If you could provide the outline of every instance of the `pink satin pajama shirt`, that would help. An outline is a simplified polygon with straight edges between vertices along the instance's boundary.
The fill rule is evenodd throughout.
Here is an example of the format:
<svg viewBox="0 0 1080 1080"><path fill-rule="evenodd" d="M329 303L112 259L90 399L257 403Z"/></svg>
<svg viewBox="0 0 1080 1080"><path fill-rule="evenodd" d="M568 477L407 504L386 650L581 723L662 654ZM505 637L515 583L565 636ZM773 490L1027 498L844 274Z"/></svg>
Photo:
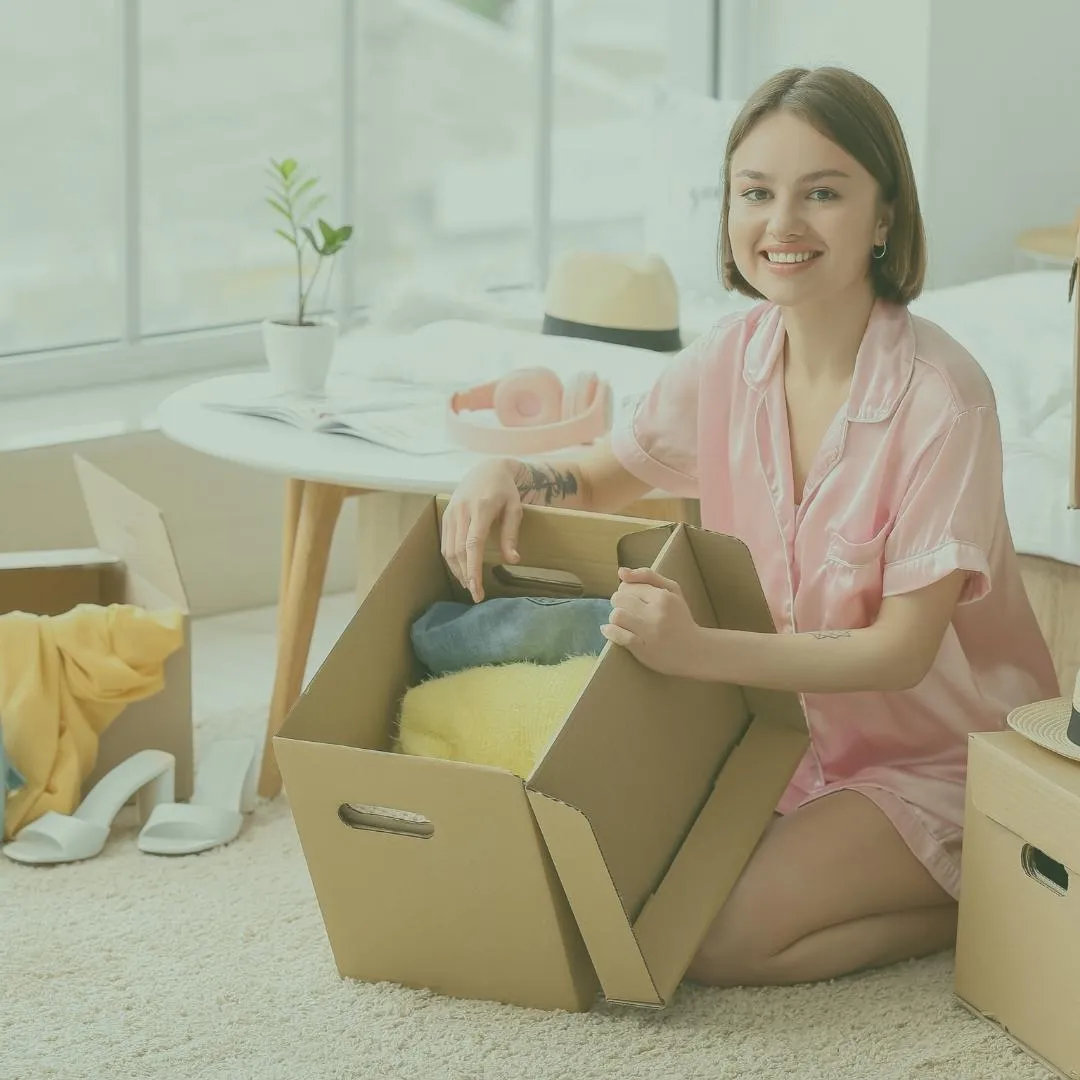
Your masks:
<svg viewBox="0 0 1080 1080"><path fill-rule="evenodd" d="M968 732L1004 728L1007 712L1018 705L1059 695L1053 664L1025 593L1005 513L1002 485L1002 451L993 390L977 362L941 328L881 299L875 305L857 356L847 404L834 418L810 470L801 501L794 490L782 362L785 333L780 310L768 302L726 318L679 354L611 437L623 467L657 489L700 501L703 527L739 537L750 549L778 632L861 628L873 623L883 597L919 589L958 569L969 572L960 602L929 674L912 690L801 694L812 742L777 810L784 814L837 789L857 789L879 806L930 873L954 897L958 896Z"/></svg>

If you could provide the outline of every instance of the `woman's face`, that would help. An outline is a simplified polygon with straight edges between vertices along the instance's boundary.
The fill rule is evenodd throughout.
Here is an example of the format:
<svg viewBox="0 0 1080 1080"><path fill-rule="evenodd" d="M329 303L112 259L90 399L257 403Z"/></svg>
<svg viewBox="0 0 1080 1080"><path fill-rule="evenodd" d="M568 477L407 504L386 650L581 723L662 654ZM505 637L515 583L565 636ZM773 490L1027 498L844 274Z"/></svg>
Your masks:
<svg viewBox="0 0 1080 1080"><path fill-rule="evenodd" d="M744 279L766 298L782 307L834 298L854 288L863 288L868 280L872 248L886 239L888 217L881 207L877 182L852 156L809 124L785 111L763 117L734 151L731 162L728 233L733 259Z"/></svg>

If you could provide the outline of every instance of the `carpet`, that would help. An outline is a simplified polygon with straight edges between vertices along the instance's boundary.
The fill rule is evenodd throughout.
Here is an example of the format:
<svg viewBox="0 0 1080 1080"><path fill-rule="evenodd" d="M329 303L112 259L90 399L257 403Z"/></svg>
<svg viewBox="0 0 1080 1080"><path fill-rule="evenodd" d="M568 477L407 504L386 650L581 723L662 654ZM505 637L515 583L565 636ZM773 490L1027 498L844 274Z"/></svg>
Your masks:
<svg viewBox="0 0 1080 1080"><path fill-rule="evenodd" d="M286 801L262 802L233 845L177 861L142 855L134 846L136 822L125 809L103 854L81 865L27 868L0 860L0 922L4 944L0 983L0 1075L8 1080L158 1080L368 1080L507 1080L528 1077L537 1080L727 1080L874 1078L1041 1080L1050 1075L993 1028L971 1016L951 998L951 957L942 956L824 985L719 991L686 983L674 1003L661 1014L603 1005L588 1014L546 1014L509 1006L445 999L428 992L343 980L337 975ZM209 716L198 728L198 739L259 731L266 711L250 707Z"/></svg>
<svg viewBox="0 0 1080 1080"><path fill-rule="evenodd" d="M510 1006L448 999L423 991L344 980L337 975L286 798L261 803L233 844L197 856L168 860L138 853L133 809L124 809L101 856L77 865L34 868L0 860L0 1080L558 1080L977 1080L1043 1080L1050 1075L989 1024L970 1016L951 996L952 958L941 956L823 985L722 991L686 984L668 1010L655 1013L602 1004L589 1014L547 1014ZM275 611L262 609L193 622L193 675L197 761L207 741L234 734L262 736L275 652ZM323 598L308 673L320 663L355 608L352 596Z"/></svg>

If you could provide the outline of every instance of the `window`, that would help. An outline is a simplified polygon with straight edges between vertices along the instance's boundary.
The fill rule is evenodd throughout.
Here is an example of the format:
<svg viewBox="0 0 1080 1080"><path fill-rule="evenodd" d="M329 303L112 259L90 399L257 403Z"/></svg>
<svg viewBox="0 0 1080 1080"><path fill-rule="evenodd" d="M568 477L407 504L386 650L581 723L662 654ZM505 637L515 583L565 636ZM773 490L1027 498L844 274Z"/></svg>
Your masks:
<svg viewBox="0 0 1080 1080"><path fill-rule="evenodd" d="M141 161L141 330L150 335L247 322L288 312L295 281L294 253L272 230L279 223L263 199L268 159L295 157L309 173L319 178L329 201L320 210L332 222L340 213L338 173L340 0L306 0L302 3L205 0L142 0L140 6L141 110L138 142Z"/></svg>
<svg viewBox="0 0 1080 1080"><path fill-rule="evenodd" d="M17 353L116 338L120 329L120 271L117 238L121 232L120 93L114 75L120 65L114 0L7 0L0 4L0 141L4 157L0 195L0 353Z"/></svg>
<svg viewBox="0 0 1080 1080"><path fill-rule="evenodd" d="M699 71L698 91L711 92L716 0L379 0L229 0L5 0L0 6L0 85L6 104L0 120L7 162L0 186L0 397L157 374L259 363L259 321L289 309L295 284L293 252L273 231L278 222L264 200L268 159L295 157L328 198L320 212L333 224L353 223L354 237L313 299L348 323L388 284L407 274L485 288L536 284L552 254L569 245L624 249L641 243L646 194L638 166L647 155L648 101L655 81Z"/></svg>

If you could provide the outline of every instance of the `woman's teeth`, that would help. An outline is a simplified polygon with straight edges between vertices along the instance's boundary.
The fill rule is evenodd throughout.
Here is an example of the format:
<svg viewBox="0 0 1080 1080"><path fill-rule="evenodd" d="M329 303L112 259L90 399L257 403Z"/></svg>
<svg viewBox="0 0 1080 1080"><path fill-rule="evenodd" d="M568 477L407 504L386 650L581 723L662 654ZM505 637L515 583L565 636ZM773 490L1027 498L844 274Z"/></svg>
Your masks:
<svg viewBox="0 0 1080 1080"><path fill-rule="evenodd" d="M795 263L808 261L817 256L818 252L784 253L776 253L770 252L766 254L769 261L776 263Z"/></svg>

